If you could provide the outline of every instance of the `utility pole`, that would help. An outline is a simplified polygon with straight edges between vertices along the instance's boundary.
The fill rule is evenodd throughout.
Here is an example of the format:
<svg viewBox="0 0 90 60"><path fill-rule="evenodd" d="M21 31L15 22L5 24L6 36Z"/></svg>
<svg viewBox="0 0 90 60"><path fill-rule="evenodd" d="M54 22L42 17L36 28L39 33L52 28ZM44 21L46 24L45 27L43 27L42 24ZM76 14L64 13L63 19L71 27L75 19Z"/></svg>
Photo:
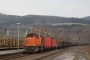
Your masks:
<svg viewBox="0 0 90 60"><path fill-rule="evenodd" d="M18 51L19 49L19 25L22 23L17 23L18 27Z"/></svg>

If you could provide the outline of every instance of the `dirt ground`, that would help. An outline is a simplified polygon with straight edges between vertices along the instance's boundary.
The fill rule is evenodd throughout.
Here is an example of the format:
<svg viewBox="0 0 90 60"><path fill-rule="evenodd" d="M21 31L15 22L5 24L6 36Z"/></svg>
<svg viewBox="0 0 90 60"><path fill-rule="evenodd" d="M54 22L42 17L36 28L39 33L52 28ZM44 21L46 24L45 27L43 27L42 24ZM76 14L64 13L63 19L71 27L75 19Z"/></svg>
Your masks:
<svg viewBox="0 0 90 60"><path fill-rule="evenodd" d="M90 56L90 54L88 57L87 52L88 54L87 49L88 51L87 46L78 46L72 49L70 49L65 52L64 53L57 56L51 59L54 60L90 60L90 59L88 59ZM89 49L89 51L90 51L90 50Z"/></svg>

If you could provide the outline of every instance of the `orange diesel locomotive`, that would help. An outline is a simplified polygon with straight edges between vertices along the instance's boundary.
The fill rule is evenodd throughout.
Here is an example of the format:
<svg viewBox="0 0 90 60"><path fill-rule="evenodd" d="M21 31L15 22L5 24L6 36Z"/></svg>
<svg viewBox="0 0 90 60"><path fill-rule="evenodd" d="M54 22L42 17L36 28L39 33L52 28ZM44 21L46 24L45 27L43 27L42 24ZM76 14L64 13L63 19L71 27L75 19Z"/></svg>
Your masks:
<svg viewBox="0 0 90 60"><path fill-rule="evenodd" d="M40 50L42 50L43 42L42 44L43 40L43 37L41 37L37 34L30 33L32 34L27 34L27 35L24 41L24 48L26 53L31 53L36 52Z"/></svg>
<svg viewBox="0 0 90 60"><path fill-rule="evenodd" d="M31 53L35 52L48 50L53 49L55 49L56 45L56 41L55 40L48 37L44 37L37 34L31 33L29 35L28 33L24 41L24 51L27 53Z"/></svg>

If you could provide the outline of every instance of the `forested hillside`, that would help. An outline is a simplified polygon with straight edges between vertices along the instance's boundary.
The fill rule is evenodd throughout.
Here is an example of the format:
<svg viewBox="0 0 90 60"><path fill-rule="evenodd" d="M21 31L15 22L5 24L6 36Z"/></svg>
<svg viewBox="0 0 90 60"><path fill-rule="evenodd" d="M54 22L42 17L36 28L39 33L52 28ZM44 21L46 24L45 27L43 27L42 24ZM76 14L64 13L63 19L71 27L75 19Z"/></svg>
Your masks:
<svg viewBox="0 0 90 60"><path fill-rule="evenodd" d="M85 19L75 18L59 17L60 16L45 16L37 15L33 15L19 16L11 15L1 14L0 12L0 26L13 26L17 24L15 23L19 23L18 22L22 24L23 25L50 25L54 23L83 23L84 24L85 23ZM90 20L89 21L88 19L87 24L90 24Z"/></svg>
<svg viewBox="0 0 90 60"><path fill-rule="evenodd" d="M90 16L86 16L88 17L83 17L83 19L85 19L90 20Z"/></svg>

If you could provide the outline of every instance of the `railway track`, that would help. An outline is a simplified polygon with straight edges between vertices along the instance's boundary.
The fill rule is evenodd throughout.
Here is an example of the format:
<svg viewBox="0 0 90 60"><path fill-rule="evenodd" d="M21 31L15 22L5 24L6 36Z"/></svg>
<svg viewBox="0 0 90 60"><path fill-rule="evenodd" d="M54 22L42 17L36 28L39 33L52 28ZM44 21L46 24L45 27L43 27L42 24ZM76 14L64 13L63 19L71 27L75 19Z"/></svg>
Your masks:
<svg viewBox="0 0 90 60"><path fill-rule="evenodd" d="M10 50L17 49L19 48L17 47L0 47L0 50ZM23 49L23 47L21 47L18 49Z"/></svg>
<svg viewBox="0 0 90 60"><path fill-rule="evenodd" d="M41 57L34 59L37 60L50 60L54 57L65 52L68 48L64 49L63 49L52 52L48 53L45 55Z"/></svg>
<svg viewBox="0 0 90 60"><path fill-rule="evenodd" d="M54 50L40 53L32 54L27 54L19 53L15 54L5 55L0 56L0 60L44 60L45 58L45 60L48 59L49 59L55 56L59 53L63 53L65 50L70 49L73 47L68 47L70 48L62 49Z"/></svg>
<svg viewBox="0 0 90 60"><path fill-rule="evenodd" d="M23 57L31 55L29 54L17 53L13 54L8 54L10 55L6 54L8 55L2 55L0 56L0 60L10 60Z"/></svg>

